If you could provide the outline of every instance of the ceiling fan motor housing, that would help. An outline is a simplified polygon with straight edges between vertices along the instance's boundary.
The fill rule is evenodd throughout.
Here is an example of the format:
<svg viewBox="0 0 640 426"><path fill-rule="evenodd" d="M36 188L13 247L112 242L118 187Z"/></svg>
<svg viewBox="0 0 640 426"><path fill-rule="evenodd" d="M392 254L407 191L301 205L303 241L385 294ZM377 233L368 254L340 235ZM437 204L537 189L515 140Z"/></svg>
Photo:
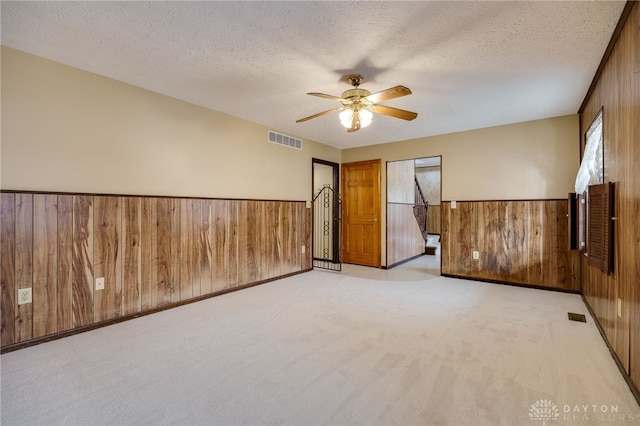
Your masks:
<svg viewBox="0 0 640 426"><path fill-rule="evenodd" d="M344 91L341 96L346 102L342 102L345 107L348 107L352 105L358 105L361 107L369 107L373 103L365 98L371 94L368 90L357 88Z"/></svg>

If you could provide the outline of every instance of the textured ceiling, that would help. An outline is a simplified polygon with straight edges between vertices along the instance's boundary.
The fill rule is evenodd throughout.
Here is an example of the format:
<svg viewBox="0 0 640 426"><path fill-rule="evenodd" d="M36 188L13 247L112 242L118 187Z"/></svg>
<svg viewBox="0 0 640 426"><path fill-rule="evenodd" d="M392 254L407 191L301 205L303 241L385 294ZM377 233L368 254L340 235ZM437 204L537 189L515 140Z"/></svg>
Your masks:
<svg viewBox="0 0 640 426"><path fill-rule="evenodd" d="M477 2L52 2L1 1L1 44L255 122L291 135L345 148L395 141L577 113L626 2L559 1ZM304 95L310 91L337 95L349 88L344 76L356 72L366 77L362 87L373 93L399 84L409 87L414 94L382 103L386 105L418 112L418 118L410 122L378 115L368 128L349 134L339 124L337 113L298 124L295 120L339 105L333 101Z"/></svg>

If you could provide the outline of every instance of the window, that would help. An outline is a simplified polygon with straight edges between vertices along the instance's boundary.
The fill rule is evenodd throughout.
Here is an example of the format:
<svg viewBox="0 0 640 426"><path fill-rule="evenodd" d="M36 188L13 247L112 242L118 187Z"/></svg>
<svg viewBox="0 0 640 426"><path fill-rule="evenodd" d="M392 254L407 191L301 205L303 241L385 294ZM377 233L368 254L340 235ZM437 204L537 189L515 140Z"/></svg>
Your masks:
<svg viewBox="0 0 640 426"><path fill-rule="evenodd" d="M576 194L584 194L588 185L595 185L604 183L604 168L603 145L603 112L602 108L591 124L585 135L586 140L584 153L576 179L575 188Z"/></svg>

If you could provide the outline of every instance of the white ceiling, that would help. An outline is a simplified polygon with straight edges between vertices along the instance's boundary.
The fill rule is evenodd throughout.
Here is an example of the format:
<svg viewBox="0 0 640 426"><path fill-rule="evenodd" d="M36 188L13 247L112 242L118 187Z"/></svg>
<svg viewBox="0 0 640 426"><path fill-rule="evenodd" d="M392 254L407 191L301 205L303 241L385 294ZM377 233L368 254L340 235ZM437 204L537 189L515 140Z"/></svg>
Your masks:
<svg viewBox="0 0 640 426"><path fill-rule="evenodd" d="M288 134L344 148L389 142L577 113L617 23L626 2L561 1L477 2L299 2L184 2L1 2L1 40L4 45L258 123ZM336 102L304 94L311 91L339 95L349 87L344 76L358 72L367 78L362 86L373 93L399 84L409 87L414 93L382 104L418 112L418 118L410 122L376 114L370 127L349 135L339 124L337 113L297 124L296 119L339 106Z"/></svg>

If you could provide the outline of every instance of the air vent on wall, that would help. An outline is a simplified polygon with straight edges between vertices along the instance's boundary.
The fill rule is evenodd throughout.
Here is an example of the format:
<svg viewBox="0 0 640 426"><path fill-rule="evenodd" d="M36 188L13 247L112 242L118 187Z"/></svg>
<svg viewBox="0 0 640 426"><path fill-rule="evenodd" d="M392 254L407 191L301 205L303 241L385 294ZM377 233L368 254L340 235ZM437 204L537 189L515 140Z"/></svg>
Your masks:
<svg viewBox="0 0 640 426"><path fill-rule="evenodd" d="M274 143L301 150L302 148L302 143L300 139L293 138L293 137L271 131L268 131L268 142Z"/></svg>

